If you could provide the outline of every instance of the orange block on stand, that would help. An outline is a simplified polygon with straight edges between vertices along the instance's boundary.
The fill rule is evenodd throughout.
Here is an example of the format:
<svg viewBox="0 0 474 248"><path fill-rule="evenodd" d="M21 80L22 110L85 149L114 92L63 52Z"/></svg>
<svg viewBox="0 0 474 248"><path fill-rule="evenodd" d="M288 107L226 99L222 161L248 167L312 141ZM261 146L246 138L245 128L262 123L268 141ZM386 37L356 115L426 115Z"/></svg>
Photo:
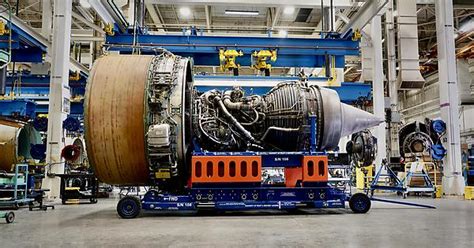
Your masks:
<svg viewBox="0 0 474 248"><path fill-rule="evenodd" d="M261 168L261 156L192 156L192 170L191 183L230 183L261 182L262 178L261 177L262 173Z"/></svg>
<svg viewBox="0 0 474 248"><path fill-rule="evenodd" d="M300 167L288 167L284 169L285 179L285 183L286 187L292 188L297 186L297 182L300 181L301 183L302 179L302 168Z"/></svg>
<svg viewBox="0 0 474 248"><path fill-rule="evenodd" d="M303 158L303 162L302 181L305 182L327 182L328 180L328 157L326 156L304 156Z"/></svg>

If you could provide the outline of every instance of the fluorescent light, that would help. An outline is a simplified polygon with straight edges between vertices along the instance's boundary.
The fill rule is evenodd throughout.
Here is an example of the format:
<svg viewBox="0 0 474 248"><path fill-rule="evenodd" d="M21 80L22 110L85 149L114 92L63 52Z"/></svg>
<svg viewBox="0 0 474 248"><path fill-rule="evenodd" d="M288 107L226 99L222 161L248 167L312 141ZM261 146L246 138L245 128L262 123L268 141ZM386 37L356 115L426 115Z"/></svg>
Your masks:
<svg viewBox="0 0 474 248"><path fill-rule="evenodd" d="M225 10L225 14L230 15L246 15L255 16L259 15L259 12L258 11L254 11L238 10Z"/></svg>
<svg viewBox="0 0 474 248"><path fill-rule="evenodd" d="M288 35L288 32L285 30L279 30L278 34L280 35L278 36L285 37Z"/></svg>
<svg viewBox="0 0 474 248"><path fill-rule="evenodd" d="M186 17L192 16L191 15L191 9L188 7L181 7L179 10L181 16Z"/></svg>
<svg viewBox="0 0 474 248"><path fill-rule="evenodd" d="M79 2L82 7L86 8L90 8L92 7L90 3L89 4L89 0L80 0Z"/></svg>
<svg viewBox="0 0 474 248"><path fill-rule="evenodd" d="M290 6L286 6L288 7L285 7L283 13L286 15L291 15L295 12L295 8Z"/></svg>

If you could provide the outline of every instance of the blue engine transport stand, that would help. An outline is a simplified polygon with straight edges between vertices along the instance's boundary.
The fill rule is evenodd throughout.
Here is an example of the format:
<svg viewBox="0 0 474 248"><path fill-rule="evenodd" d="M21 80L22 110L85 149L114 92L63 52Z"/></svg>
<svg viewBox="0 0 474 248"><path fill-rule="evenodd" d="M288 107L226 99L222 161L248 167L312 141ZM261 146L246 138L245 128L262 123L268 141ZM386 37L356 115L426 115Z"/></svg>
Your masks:
<svg viewBox="0 0 474 248"><path fill-rule="evenodd" d="M265 210L271 209L278 210L285 210L331 208L345 208L346 201L354 213L367 213L371 206L370 198L364 193L351 194L343 189L333 186L334 181L327 181L311 182L302 180L293 187L288 187L277 185L268 185L260 182L250 183L238 183L234 182L224 183L192 183L192 187L188 187L180 194L172 194L168 192L161 192L156 189L150 188L142 197L129 195L122 198L117 205L117 212L123 218L136 218L142 210L167 211L196 211L202 209L212 209L220 211ZM304 168L304 157L313 156L327 157L326 153L316 151L316 136L315 132L317 123L315 116L310 116L310 151L298 152L211 152L203 151L195 141L192 157L216 157L233 159L231 157L259 157L261 161L261 168ZM322 172L318 162L314 166L315 174ZM327 161L322 173L328 173Z"/></svg>
<svg viewBox="0 0 474 248"><path fill-rule="evenodd" d="M380 190L396 192L403 195L405 199L406 197L407 190L404 184L405 180L400 180L393 170L389 167L387 161L382 161L382 165L377 172L375 177L370 186L368 194L369 194L372 201L376 201L388 203L395 204L410 206L424 208L433 209L437 208L431 205L421 204L411 202L401 201L374 197L374 190ZM392 181L393 185L378 185L380 177L389 177ZM386 173L383 172L386 171Z"/></svg>

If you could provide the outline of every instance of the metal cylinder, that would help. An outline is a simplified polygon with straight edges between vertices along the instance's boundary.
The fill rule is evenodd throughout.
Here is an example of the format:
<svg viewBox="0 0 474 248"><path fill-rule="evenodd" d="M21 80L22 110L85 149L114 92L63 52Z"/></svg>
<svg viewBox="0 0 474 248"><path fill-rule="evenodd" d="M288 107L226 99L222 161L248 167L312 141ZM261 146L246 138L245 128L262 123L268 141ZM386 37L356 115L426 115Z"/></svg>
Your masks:
<svg viewBox="0 0 474 248"><path fill-rule="evenodd" d="M421 122L416 121L411 123L407 124L400 129L399 134L399 146L401 157L414 156L429 155L431 146L439 142L439 138L437 134L431 131L429 125Z"/></svg>
<svg viewBox="0 0 474 248"><path fill-rule="evenodd" d="M70 169L88 168L89 167L89 163L88 162L85 148L84 143L82 138L67 138L66 141L66 145L61 152L61 157L64 158L68 165Z"/></svg>
<svg viewBox="0 0 474 248"><path fill-rule="evenodd" d="M6 77L7 72L7 68L6 66L0 69L0 96L2 96L6 94L6 81L7 75Z"/></svg>
<svg viewBox="0 0 474 248"><path fill-rule="evenodd" d="M285 82L279 84L268 93L264 98L268 107L265 113L267 117L266 122L267 128L274 127L296 130L294 131L274 131L272 136L267 135L272 144L284 149L285 150L302 150L307 149L308 145L307 129L310 125L310 116L316 116L316 132L317 148L320 150L331 150L337 147L341 137L360 131L369 126L373 126L381 122L371 114L341 102L337 92L331 89L315 86L308 86L295 82Z"/></svg>
<svg viewBox="0 0 474 248"><path fill-rule="evenodd" d="M11 171L14 165L15 164L20 163L32 158L30 154L31 144L38 144L42 143L41 137L39 133L30 125L22 123L0 120L0 170Z"/></svg>
<svg viewBox="0 0 474 248"><path fill-rule="evenodd" d="M173 154L177 154L176 163L183 159L186 153L186 147L189 142L189 136L185 135L184 107L182 107L186 102L187 81L192 80L189 60L169 54L163 54L159 56L106 56L99 59L95 63L86 89L85 102L85 138L89 161L99 179L110 184L133 185L141 185L150 181L149 158L154 158L155 152L149 149L149 142L147 133L153 124L169 121L173 132ZM170 84L170 90L166 91L158 87L166 87L166 82ZM158 112L166 108L166 113ZM172 87L171 82L177 82Z"/></svg>
<svg viewBox="0 0 474 248"><path fill-rule="evenodd" d="M376 139L369 130L364 130L353 134L350 141L346 144L346 150L348 154L349 154L354 165L358 167L364 167L372 165L373 161L375 160L376 152Z"/></svg>
<svg viewBox="0 0 474 248"><path fill-rule="evenodd" d="M97 176L103 181L115 184L142 184L148 177L147 162L145 157L144 124L144 113L145 90L149 67L153 57L149 56L107 56L97 60L90 75L85 97L85 138L89 160L92 165Z"/></svg>

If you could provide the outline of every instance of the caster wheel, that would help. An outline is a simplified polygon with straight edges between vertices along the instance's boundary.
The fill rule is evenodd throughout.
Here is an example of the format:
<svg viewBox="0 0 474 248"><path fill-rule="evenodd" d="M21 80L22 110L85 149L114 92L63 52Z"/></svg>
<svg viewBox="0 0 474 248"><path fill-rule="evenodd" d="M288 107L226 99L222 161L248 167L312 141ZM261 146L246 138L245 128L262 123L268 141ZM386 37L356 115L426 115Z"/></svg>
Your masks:
<svg viewBox="0 0 474 248"><path fill-rule="evenodd" d="M6 223L13 223L15 219L15 214L12 212L8 212L10 213L7 213L5 217Z"/></svg>
<svg viewBox="0 0 474 248"><path fill-rule="evenodd" d="M354 213L367 213L369 210L371 206L371 202L369 197L365 194L361 193L357 193L353 195L352 195L350 199L349 200L349 205L351 209Z"/></svg>
<svg viewBox="0 0 474 248"><path fill-rule="evenodd" d="M404 200L405 199L406 199L408 195L407 193L403 193L402 195Z"/></svg>
<svg viewBox="0 0 474 248"><path fill-rule="evenodd" d="M14 211L15 210L18 210L20 207L18 203L15 203L13 206Z"/></svg>
<svg viewBox="0 0 474 248"><path fill-rule="evenodd" d="M97 198L90 198L90 203L94 204L98 202Z"/></svg>
<svg viewBox="0 0 474 248"><path fill-rule="evenodd" d="M118 202L117 207L117 211L120 217L124 218L125 219L129 219L134 218L138 216L141 210L141 203L139 198L134 196L125 196Z"/></svg>

